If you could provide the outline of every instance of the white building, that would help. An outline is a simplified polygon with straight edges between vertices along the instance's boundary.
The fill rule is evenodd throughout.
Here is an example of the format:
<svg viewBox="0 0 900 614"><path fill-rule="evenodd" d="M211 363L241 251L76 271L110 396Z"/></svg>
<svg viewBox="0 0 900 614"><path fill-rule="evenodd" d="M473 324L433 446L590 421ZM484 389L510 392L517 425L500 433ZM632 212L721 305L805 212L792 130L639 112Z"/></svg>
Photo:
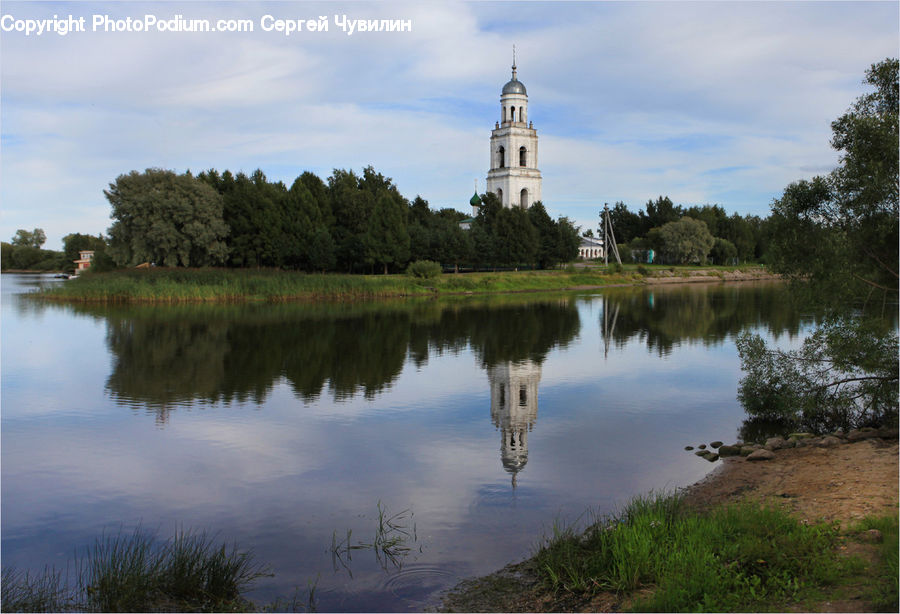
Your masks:
<svg viewBox="0 0 900 614"><path fill-rule="evenodd" d="M525 86L517 78L517 70L514 58L511 80L504 85L501 95L501 121L496 123L491 135L490 144L490 168L487 178L487 191L496 194L504 207L518 207L526 208L541 199L541 174L538 168L537 135L532 123L528 119L528 100Z"/></svg>
<svg viewBox="0 0 900 614"><path fill-rule="evenodd" d="M604 257L603 244L603 240L588 236L586 237L581 237L581 242L579 248L579 258L587 260L588 259L600 258Z"/></svg>

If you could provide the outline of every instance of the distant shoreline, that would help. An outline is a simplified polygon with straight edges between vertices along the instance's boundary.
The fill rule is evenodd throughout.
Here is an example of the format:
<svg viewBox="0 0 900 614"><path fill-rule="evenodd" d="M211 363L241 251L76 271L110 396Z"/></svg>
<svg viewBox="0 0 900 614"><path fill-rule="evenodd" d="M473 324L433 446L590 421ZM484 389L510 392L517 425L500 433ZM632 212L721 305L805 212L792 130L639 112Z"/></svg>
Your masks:
<svg viewBox="0 0 900 614"><path fill-rule="evenodd" d="M204 303L227 302L278 302L314 300L357 300L391 298L593 290L614 287L687 283L715 283L741 281L767 281L780 279L759 265L738 267L672 267L640 265L627 265L617 270L602 270L597 267L579 266L558 270L487 272L453 274L448 273L429 279L400 275L313 274L272 270L224 269L136 269L84 275L75 280L35 293L37 298L67 302L108 303Z"/></svg>

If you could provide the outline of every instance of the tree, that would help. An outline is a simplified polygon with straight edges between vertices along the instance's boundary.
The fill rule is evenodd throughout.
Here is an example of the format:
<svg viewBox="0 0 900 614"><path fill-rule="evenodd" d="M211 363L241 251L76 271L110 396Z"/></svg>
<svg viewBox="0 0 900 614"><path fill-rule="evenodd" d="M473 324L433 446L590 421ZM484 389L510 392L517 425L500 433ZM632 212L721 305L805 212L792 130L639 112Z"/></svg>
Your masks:
<svg viewBox="0 0 900 614"><path fill-rule="evenodd" d="M876 90L860 97L844 115L832 123L832 147L842 152L839 166L828 175L789 184L782 197L772 204L770 262L772 269L789 277L804 298L828 309L824 323L795 353L769 349L758 335L744 334L738 344L744 372L739 395L750 417L773 417L812 429L823 430L881 424L896 425L898 410L898 347L895 314L898 295L898 103L898 59L888 59L869 68L865 82ZM890 313L885 308L888 302L893 306Z"/></svg>
<svg viewBox="0 0 900 614"><path fill-rule="evenodd" d="M222 198L213 188L188 173L177 175L173 171L158 169L147 169L143 174L133 170L129 175L120 175L104 193L112 207L111 217L115 220L109 231L110 240L109 253L117 265L135 265L148 261L167 266L202 266L222 263L227 255L227 248L224 240L229 230L222 218Z"/></svg>
<svg viewBox="0 0 900 614"><path fill-rule="evenodd" d="M580 239L578 233L578 228L567 217L562 217L557 220L557 232L558 236L556 246L556 252L555 256L556 262L565 263L575 260L578 256L580 243Z"/></svg>
<svg viewBox="0 0 900 614"><path fill-rule="evenodd" d="M537 247L535 254L537 265L542 269L550 268L558 262L557 256L559 237L557 225L547 213L541 201L536 201L528 210L528 219L537 232L538 238Z"/></svg>
<svg viewBox="0 0 900 614"><path fill-rule="evenodd" d="M667 223L679 220L684 214L683 209L679 206L675 206L671 200L667 197L660 196L656 201L649 200L645 206L646 214L642 211L639 215L644 233L655 227L660 227Z"/></svg>
<svg viewBox="0 0 900 614"><path fill-rule="evenodd" d="M721 265L730 264L733 259L737 257L738 252L733 243L720 237L715 237L713 245L709 255L713 263Z"/></svg>
<svg viewBox="0 0 900 614"><path fill-rule="evenodd" d="M23 229L19 229L11 240L11 244L15 246L30 247L40 249L46 241L46 235L43 229L39 228L35 228L31 233Z"/></svg>
<svg viewBox="0 0 900 614"><path fill-rule="evenodd" d="M668 261L680 264L691 263L699 264L705 262L708 254L714 243L714 239L704 223L689 217L684 217L674 222L668 222L659 229L659 237L663 254Z"/></svg>
<svg viewBox="0 0 900 614"><path fill-rule="evenodd" d="M611 220L613 225L613 230L617 240L621 243L627 243L636 237L643 236L648 231L650 227L644 227L644 221L639 214L630 211L623 202L619 201L609 210Z"/></svg>
<svg viewBox="0 0 900 614"><path fill-rule="evenodd" d="M409 258L410 239L406 227L406 208L397 202L385 191L379 195L364 238L365 250L365 261L370 264L378 263L383 265L384 274L387 274L389 265L404 266Z"/></svg>

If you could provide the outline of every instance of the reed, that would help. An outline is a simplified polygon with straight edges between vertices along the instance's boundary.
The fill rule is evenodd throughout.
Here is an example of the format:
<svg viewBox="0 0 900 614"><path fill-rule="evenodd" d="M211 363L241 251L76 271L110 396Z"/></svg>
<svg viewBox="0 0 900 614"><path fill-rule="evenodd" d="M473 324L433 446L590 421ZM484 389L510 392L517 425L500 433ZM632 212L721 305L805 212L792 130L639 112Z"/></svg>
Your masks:
<svg viewBox="0 0 900 614"><path fill-rule="evenodd" d="M213 612L220 611L249 611L254 606L240 595L256 580L268 574L262 566L254 563L250 553L238 551L235 546L220 545L204 533L181 532L164 543L138 529L131 534L119 534L100 537L86 553L75 561L76 573L71 584L69 575L48 567L42 574L32 575L10 568L3 569L2 610L30 612L63 611L112 612L157 611Z"/></svg>

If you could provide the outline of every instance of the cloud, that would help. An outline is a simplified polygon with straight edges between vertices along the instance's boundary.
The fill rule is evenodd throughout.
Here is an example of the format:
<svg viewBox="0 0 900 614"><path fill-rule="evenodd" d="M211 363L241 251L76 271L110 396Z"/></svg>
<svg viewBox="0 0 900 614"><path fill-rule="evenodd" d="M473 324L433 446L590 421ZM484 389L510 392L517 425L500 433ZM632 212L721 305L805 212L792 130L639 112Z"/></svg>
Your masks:
<svg viewBox="0 0 900 614"><path fill-rule="evenodd" d="M553 216L563 214L590 225L603 201L623 200L633 208L662 193L683 204L720 203L730 211L763 214L788 182L834 166L836 155L829 147L830 124L864 89L860 83L866 66L896 52L898 6L890 3L369 3L348 5L297 3L4 3L3 11L18 18L73 14L143 15L254 19L254 33L92 33L31 37L5 32L0 39L2 130L0 238L12 236L17 228L45 227L51 248L68 232L103 232L110 223L102 189L119 174L148 167L250 170L261 167L269 176L288 181L307 168L325 177L332 168L357 168L369 164L394 179L408 198L420 194L434 205L465 208L475 177L483 190L488 161L488 135L498 114L500 86L508 79L512 45L517 44L519 73L530 94L530 115L538 129L544 200ZM329 31L286 36L258 29L263 14L294 20L329 16ZM411 19L413 31L345 34L334 26L335 13L354 19Z"/></svg>

